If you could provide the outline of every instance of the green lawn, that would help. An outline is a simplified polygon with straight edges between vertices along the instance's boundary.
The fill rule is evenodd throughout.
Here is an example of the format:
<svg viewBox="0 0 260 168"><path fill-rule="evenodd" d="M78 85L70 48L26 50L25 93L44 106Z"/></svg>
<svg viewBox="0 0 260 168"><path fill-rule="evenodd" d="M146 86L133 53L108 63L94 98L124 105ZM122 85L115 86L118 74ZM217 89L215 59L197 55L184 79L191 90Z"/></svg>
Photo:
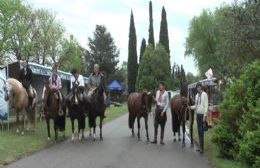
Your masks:
<svg viewBox="0 0 260 168"><path fill-rule="evenodd" d="M50 142L47 141L47 130L45 121L44 118L42 122L38 122L37 127L37 131L33 132L26 132L24 136L18 135L16 133L16 129L14 125L13 124L9 131L5 130L4 132L0 132L0 168L2 164L3 165L7 164L18 159L29 155L44 148L51 146L54 144L54 139L53 122L51 122L51 133L52 137ZM105 123L109 122L118 117L119 117L124 114L127 113L127 107L128 106L124 105L120 107L111 107L106 110L106 116ZM66 138L70 138L71 134L71 124L69 119L67 119L66 122ZM62 141L62 135L59 131L59 137L58 141ZM75 128L77 128L77 122L75 122Z"/></svg>
<svg viewBox="0 0 260 168"><path fill-rule="evenodd" d="M205 144L204 145L205 151L209 158L209 160L212 164L214 167L219 168L250 168L249 166L237 161L227 159L223 158L220 157L217 147L212 141L212 136L214 132L213 129L210 129L206 132L204 132L205 139L204 140ZM197 142L198 142L198 135L197 128L197 124L195 121L194 126L194 141Z"/></svg>

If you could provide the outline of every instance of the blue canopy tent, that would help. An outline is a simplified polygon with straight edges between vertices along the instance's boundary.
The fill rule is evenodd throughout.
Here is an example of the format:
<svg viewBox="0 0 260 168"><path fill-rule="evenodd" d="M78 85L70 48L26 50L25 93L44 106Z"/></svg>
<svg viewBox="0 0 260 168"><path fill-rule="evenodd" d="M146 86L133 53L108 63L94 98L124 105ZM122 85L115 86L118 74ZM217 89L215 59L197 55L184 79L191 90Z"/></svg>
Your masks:
<svg viewBox="0 0 260 168"><path fill-rule="evenodd" d="M124 91L124 87L117 81L115 80L110 84L108 86L108 90L111 91L115 90L120 91Z"/></svg>

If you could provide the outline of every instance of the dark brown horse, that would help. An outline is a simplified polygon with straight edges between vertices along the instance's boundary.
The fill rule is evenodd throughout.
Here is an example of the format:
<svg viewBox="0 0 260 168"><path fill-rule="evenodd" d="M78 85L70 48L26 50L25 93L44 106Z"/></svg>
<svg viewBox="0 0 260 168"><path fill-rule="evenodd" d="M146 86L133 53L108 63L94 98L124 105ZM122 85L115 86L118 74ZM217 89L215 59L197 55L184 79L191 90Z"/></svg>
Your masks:
<svg viewBox="0 0 260 168"><path fill-rule="evenodd" d="M59 94L57 90L53 89L52 89L47 85L45 85L43 91L43 92L44 112L47 126L48 139L49 141L51 136L50 133L50 119L53 119L54 123L55 139L55 141L57 141L58 135L58 130L62 131L63 133L63 138L65 138L65 121L66 111L66 107L64 103L62 103L62 110L60 113L59 110Z"/></svg>
<svg viewBox="0 0 260 168"><path fill-rule="evenodd" d="M187 120L188 116L191 116L191 112L189 107L188 100L184 97L179 96L181 95L177 95L172 98L170 103L171 107L172 119L172 126L174 137L174 141L176 141L175 134L177 131L179 136L179 141L181 141L180 134L180 126L182 126L182 131L183 135L182 140L182 145L185 146L185 134L186 128L185 130L186 118ZM192 118L190 117L189 117L190 119Z"/></svg>
<svg viewBox="0 0 260 168"><path fill-rule="evenodd" d="M106 107L104 99L104 94L103 94L105 90L103 84L103 82L101 82L99 86L94 90L90 97L86 98L85 105L85 109L87 109L87 113L89 122L90 132L90 137L92 137L92 127L93 129L93 140L97 139L96 138L96 118L99 117L100 117L100 121L99 125L100 129L100 140L103 140L102 129L103 120L105 117L105 113Z"/></svg>
<svg viewBox="0 0 260 168"><path fill-rule="evenodd" d="M142 118L143 117L145 121L145 125L147 141L149 141L148 124L148 115L151 111L152 101L152 97L150 93L144 92L142 93L131 93L128 98L128 102L129 120L129 128L132 129L132 136L135 136L134 131L134 123L136 118L137 118L138 130L138 139L140 139L140 118Z"/></svg>
<svg viewBox="0 0 260 168"><path fill-rule="evenodd" d="M69 115L71 120L72 130L72 142L74 139L74 120L76 119L78 122L78 137L80 141L83 137L84 138L85 120L85 115L84 110L85 112L84 106L85 108L84 101L84 88L83 88L76 85L72 87L72 92L70 93L68 98L66 98L66 104L68 107Z"/></svg>

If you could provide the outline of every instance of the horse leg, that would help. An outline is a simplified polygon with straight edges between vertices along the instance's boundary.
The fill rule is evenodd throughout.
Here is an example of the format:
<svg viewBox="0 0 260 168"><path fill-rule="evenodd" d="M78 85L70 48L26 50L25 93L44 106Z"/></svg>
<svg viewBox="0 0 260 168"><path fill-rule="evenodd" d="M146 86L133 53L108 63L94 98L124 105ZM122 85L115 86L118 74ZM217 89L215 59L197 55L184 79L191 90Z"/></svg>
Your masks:
<svg viewBox="0 0 260 168"><path fill-rule="evenodd" d="M57 123L54 119L54 126L55 138L55 142L57 142L58 136L58 130Z"/></svg>
<svg viewBox="0 0 260 168"><path fill-rule="evenodd" d="M182 120L178 119L178 140L180 143L181 139L181 135L180 131L181 127L181 121Z"/></svg>
<svg viewBox="0 0 260 168"><path fill-rule="evenodd" d="M25 118L25 112L22 112L22 121L21 125L22 125L21 131L21 135L24 135L25 125L25 121L26 123Z"/></svg>
<svg viewBox="0 0 260 168"><path fill-rule="evenodd" d="M48 118L46 118L47 129L48 137L48 141L49 141L51 136L50 133L50 119Z"/></svg>
<svg viewBox="0 0 260 168"><path fill-rule="evenodd" d="M93 141L97 140L96 139L96 118L94 119L93 128Z"/></svg>
<svg viewBox="0 0 260 168"><path fill-rule="evenodd" d="M137 117L138 131L138 138L140 141L140 117Z"/></svg>
<svg viewBox="0 0 260 168"><path fill-rule="evenodd" d="M186 131L185 126L185 122L186 118L184 118L184 120L182 122L182 130L183 134L182 145L184 148L185 144L185 129Z"/></svg>
<svg viewBox="0 0 260 168"><path fill-rule="evenodd" d="M132 134L133 138L135 136L134 129L135 117L136 119L135 115L133 118L132 125Z"/></svg>
<svg viewBox="0 0 260 168"><path fill-rule="evenodd" d="M193 138L193 129L194 117L194 113L192 112L189 113L191 114L190 117L191 115L190 122L190 134L191 138L190 136L191 140L191 147L195 146L194 145Z"/></svg>
<svg viewBox="0 0 260 168"><path fill-rule="evenodd" d="M72 132L72 136L71 140L74 141L75 137L74 136L74 118L72 116L71 120Z"/></svg>
<svg viewBox="0 0 260 168"><path fill-rule="evenodd" d="M17 128L16 133L19 134L20 132L20 125L19 112L17 112L16 115L17 124Z"/></svg>
<svg viewBox="0 0 260 168"><path fill-rule="evenodd" d="M100 130L100 139L102 142L103 138L102 131L102 127L103 117L100 117L100 126L99 124Z"/></svg>
<svg viewBox="0 0 260 168"><path fill-rule="evenodd" d="M148 114L145 118L145 126L146 132L147 142L151 141L149 139L148 125Z"/></svg>

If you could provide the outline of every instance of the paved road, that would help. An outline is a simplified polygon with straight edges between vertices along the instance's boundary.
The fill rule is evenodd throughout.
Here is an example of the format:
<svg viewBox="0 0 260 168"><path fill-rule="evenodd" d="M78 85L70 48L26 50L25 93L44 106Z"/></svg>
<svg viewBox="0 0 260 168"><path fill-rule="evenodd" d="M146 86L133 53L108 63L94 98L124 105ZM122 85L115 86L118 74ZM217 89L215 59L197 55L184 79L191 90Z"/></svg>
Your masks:
<svg viewBox="0 0 260 168"><path fill-rule="evenodd" d="M207 168L211 167L208 162L206 156L202 156L190 147L182 148L181 143L172 141L172 136L170 126L170 121L168 118L166 129L165 146L149 144L146 142L144 125L142 120L141 124L142 126L142 130L141 134L142 138L140 141L130 136L130 131L127 126L128 116L126 114L112 122L105 125L104 130L104 141L96 141L94 142L89 139L74 142L68 141L58 144L50 148L41 151L33 155L18 161L8 166L10 168L27 168L31 167L44 168L56 168L60 167L65 168L171 168ZM153 137L153 129L150 121L150 130L151 140Z"/></svg>

